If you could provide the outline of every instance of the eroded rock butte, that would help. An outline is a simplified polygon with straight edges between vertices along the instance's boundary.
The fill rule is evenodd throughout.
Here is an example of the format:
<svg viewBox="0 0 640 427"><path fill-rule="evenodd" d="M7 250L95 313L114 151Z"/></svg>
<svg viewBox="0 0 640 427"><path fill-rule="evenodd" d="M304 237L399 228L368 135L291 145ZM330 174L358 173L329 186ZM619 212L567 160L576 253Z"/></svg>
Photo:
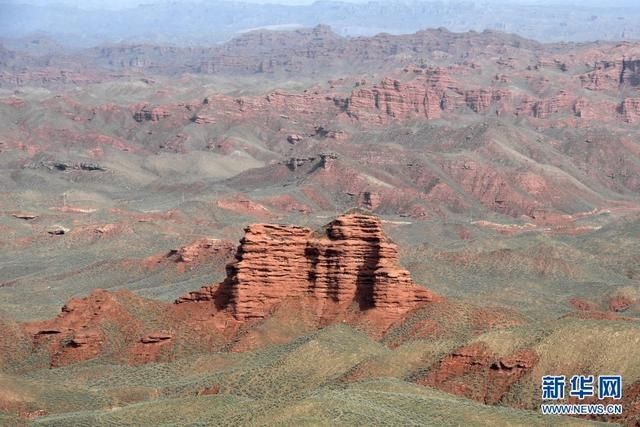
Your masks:
<svg viewBox="0 0 640 427"><path fill-rule="evenodd" d="M435 296L424 288L413 283L408 272L399 265L397 248L383 232L380 220L376 217L360 214L348 214L339 217L327 225L320 233L304 227L284 225L258 224L249 226L236 254L236 261L227 266L227 278L218 286L203 287L200 291L192 292L179 298L176 302L215 300L218 306L230 308L237 319L264 318L274 305L287 298L308 297L317 300L316 311L322 316L325 303L346 308L355 304L361 310L374 308L383 309L388 316L400 316L422 303L434 300Z"/></svg>
<svg viewBox="0 0 640 427"><path fill-rule="evenodd" d="M110 291L95 289L87 297L70 299L56 318L24 324L36 347L47 347L51 355L51 366L59 366L103 356L136 364L168 359L187 343L209 351L219 350L280 309L291 317L301 316L299 331L308 331L333 322L366 323L372 336L380 339L392 324L403 321L410 312L429 302L441 302L443 298L412 282L408 272L399 265L397 248L383 232L380 220L373 216L354 213L338 217L319 231L292 225L256 224L248 226L236 253L236 260L227 265L227 277L222 283L207 286L179 298L172 304L142 298L126 290ZM200 255L218 241L199 240L179 251L183 263L209 259ZM118 347L111 345L114 332L120 339ZM281 339L294 339L295 334Z"/></svg>

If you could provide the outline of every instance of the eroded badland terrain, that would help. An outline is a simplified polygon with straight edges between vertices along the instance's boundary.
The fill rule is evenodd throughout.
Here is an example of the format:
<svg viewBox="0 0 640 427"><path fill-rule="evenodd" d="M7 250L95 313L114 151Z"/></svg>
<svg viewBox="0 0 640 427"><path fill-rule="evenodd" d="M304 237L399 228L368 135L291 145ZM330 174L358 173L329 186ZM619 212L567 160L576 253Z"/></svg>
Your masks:
<svg viewBox="0 0 640 427"><path fill-rule="evenodd" d="M58 425L220 424L255 425L479 424L546 425L551 420L539 414L541 375L622 374L624 381L622 417L553 418L568 425L602 421L639 425L640 416L640 43L614 42L543 44L505 33L428 30L409 35L344 38L321 26L309 30L248 32L224 44L203 48L144 45L113 45L74 51L0 48L0 423Z"/></svg>

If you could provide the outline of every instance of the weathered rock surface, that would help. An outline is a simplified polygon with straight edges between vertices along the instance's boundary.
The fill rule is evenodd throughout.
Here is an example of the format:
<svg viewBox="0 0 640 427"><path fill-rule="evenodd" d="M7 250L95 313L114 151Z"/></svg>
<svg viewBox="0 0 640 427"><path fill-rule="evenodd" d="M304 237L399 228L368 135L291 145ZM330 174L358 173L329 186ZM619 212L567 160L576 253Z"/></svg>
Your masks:
<svg viewBox="0 0 640 427"><path fill-rule="evenodd" d="M51 361L51 366L62 366L73 362L91 359L100 356L105 339L101 326L103 322L116 321L124 323L133 322L132 318L120 304L112 293L104 290L97 289L85 298L73 298L63 307L59 316L48 321L31 323L26 326L27 330L32 334L36 345L47 345L52 356Z"/></svg>
<svg viewBox="0 0 640 427"><path fill-rule="evenodd" d="M614 295L610 300L608 304L609 310L616 312L622 312L627 310L633 305L634 301L630 296L624 295Z"/></svg>
<svg viewBox="0 0 640 427"><path fill-rule="evenodd" d="M640 60L632 58L625 58L623 57L615 59L609 59L596 62L592 71L580 76L580 80L584 88L592 90L611 90L616 89L620 86L633 87L640 86Z"/></svg>
<svg viewBox="0 0 640 427"><path fill-rule="evenodd" d="M521 350L505 357L497 357L484 342L477 342L460 348L444 358L433 371L417 382L423 384L433 386L445 391L477 400L489 404L497 404L508 392L513 384L529 372L538 361L538 356L533 350L527 349Z"/></svg>
<svg viewBox="0 0 640 427"><path fill-rule="evenodd" d="M163 119L171 116L171 113L166 109L162 107L152 107L147 105L142 108L134 113L134 119L138 122L142 122L146 121L157 122Z"/></svg>
<svg viewBox="0 0 640 427"><path fill-rule="evenodd" d="M408 83L402 83L397 80L387 78L370 89L364 88L353 92L348 100L348 108L347 113L352 117L364 122L378 122L383 123L391 119L404 120L414 118L434 119L440 117L442 109L441 105L443 101L443 92L436 87L427 85L424 79Z"/></svg>
<svg viewBox="0 0 640 427"><path fill-rule="evenodd" d="M54 225L48 228L47 229L47 233L51 235L62 235L67 234L70 230L69 228L59 225Z"/></svg>
<svg viewBox="0 0 640 427"><path fill-rule="evenodd" d="M38 218L38 215L33 213L22 211L18 212L17 212L10 214L15 218L27 220L32 220Z"/></svg>
<svg viewBox="0 0 640 427"><path fill-rule="evenodd" d="M622 103L620 107L620 111L623 116L625 121L629 123L635 123L640 121L640 98L626 98Z"/></svg>
<svg viewBox="0 0 640 427"><path fill-rule="evenodd" d="M339 217L327 225L321 234L304 227L266 224L257 224L247 227L236 256L237 260L227 266L228 278L217 287L207 287L179 298L176 302L215 300L218 305L229 308L237 319L264 318L274 306L285 299L310 297L316 301L317 314L322 316L325 303L333 303L344 309L354 305L358 310L378 309L389 317L398 317L421 304L437 299L431 292L413 283L408 272L399 265L396 246L385 236L379 218L361 214L350 214Z"/></svg>
<svg viewBox="0 0 640 427"><path fill-rule="evenodd" d="M471 77L477 78L478 69L472 64L420 69L418 73L405 69L404 74L392 73L376 84L370 85L357 84L351 93L336 92L330 88L316 87L299 92L274 91L265 95L237 97L218 94L208 96L208 103L167 105L163 106L132 105L133 117L137 122L157 122L169 118L178 122L194 122L198 124L223 123L232 120L246 120L260 117L306 124L306 129L281 129L283 139L293 145L307 144L310 138L344 140L349 136L342 131L329 130L317 123L354 123L371 126L378 126L400 121L446 119L459 114L469 114L523 117L547 121L551 124L559 120L588 120L637 122L640 116L638 98L630 97L624 98L622 88L630 88L627 92L633 91L638 84L614 82L614 77L622 80L620 66L605 84L601 82L597 69L591 74L583 74L562 82L559 89L552 87L549 80L535 75L526 76L530 87L525 89L508 86L501 81L474 81ZM578 88L580 84L586 89L606 88L609 96L594 98ZM633 73L627 70L626 82L636 82L640 77L630 77Z"/></svg>
<svg viewBox="0 0 640 427"><path fill-rule="evenodd" d="M202 238L170 252L170 255L176 255L176 262L180 262L189 263L203 259L209 259L214 256L225 257L235 249L234 245L229 241L210 238Z"/></svg>

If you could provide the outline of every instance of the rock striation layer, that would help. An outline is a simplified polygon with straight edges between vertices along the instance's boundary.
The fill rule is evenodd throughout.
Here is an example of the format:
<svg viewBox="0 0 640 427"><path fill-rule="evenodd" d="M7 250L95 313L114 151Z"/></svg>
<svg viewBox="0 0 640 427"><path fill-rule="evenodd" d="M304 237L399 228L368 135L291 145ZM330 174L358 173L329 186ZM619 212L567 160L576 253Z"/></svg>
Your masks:
<svg viewBox="0 0 640 427"><path fill-rule="evenodd" d="M509 392L512 386L531 371L538 361L538 354L533 349L523 349L507 356L500 357L493 353L484 342L477 342L458 349L446 357L425 377L416 381L420 384L431 386L458 395L477 400L486 404L498 404Z"/></svg>
<svg viewBox="0 0 640 427"><path fill-rule="evenodd" d="M230 309L235 317L240 320L265 317L276 304L288 298L309 298L314 301L318 316L322 316L329 308L347 309L353 307L362 311L372 309L382 310L388 318L398 317L416 307L435 298L433 294L412 281L408 272L400 266L396 245L384 234L379 218L367 215L356 213L340 216L326 226L321 232L315 232L309 228L285 225L257 224L247 227L236 255L236 261L227 266L227 279L218 286L206 287L179 298L176 302L181 303L192 301L215 301L217 306Z"/></svg>

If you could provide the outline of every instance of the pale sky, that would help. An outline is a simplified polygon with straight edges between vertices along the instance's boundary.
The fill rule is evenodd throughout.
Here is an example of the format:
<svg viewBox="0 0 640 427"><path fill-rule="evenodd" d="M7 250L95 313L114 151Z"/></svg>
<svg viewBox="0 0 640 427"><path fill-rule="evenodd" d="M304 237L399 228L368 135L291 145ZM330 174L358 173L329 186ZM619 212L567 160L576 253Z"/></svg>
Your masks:
<svg viewBox="0 0 640 427"><path fill-rule="evenodd" d="M140 4L165 3L179 3L183 2L194 3L207 3L207 0L0 0L0 3L19 3L43 5L52 5L61 4L74 6L82 8L101 9L116 9L136 7ZM640 7L640 0L609 0L605 2L602 0L465 0L477 3L496 3L527 4L551 4L568 5L572 4L584 6L609 7L623 6L630 7ZM238 0L247 3L269 3L295 5L296 4L310 4L316 0ZM358 3L368 2L370 0L336 0L338 1ZM424 0L427 1L458 2L463 0ZM373 0L377 2L385 2L385 0Z"/></svg>

